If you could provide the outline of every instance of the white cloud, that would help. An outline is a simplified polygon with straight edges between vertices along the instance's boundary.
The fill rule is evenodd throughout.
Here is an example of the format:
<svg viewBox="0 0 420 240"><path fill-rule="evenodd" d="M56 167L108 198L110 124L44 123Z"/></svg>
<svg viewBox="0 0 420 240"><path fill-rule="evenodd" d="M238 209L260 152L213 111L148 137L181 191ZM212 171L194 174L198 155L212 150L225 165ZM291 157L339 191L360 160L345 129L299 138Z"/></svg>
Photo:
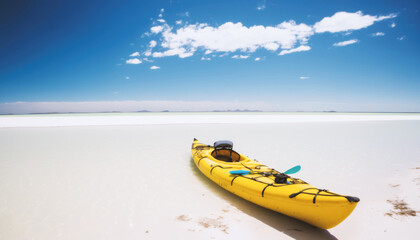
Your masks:
<svg viewBox="0 0 420 240"><path fill-rule="evenodd" d="M165 20L163 19L157 19L158 22L165 23Z"/></svg>
<svg viewBox="0 0 420 240"><path fill-rule="evenodd" d="M302 45L298 47L293 49L287 50L283 50L277 55L283 55L292 53L297 52L308 51L312 48L311 47L304 45Z"/></svg>
<svg viewBox="0 0 420 240"><path fill-rule="evenodd" d="M246 59L250 57L247 55L235 55L233 56L232 57L232 58L239 59Z"/></svg>
<svg viewBox="0 0 420 240"><path fill-rule="evenodd" d="M266 26L259 25L248 27L244 26L240 23L227 22L218 27L212 27L207 24L195 24L182 27L173 32L169 26L155 26L161 28L155 29L150 29L155 33L161 33L162 37L162 47L167 49L163 52L157 53L153 53L153 57L171 56L185 54L192 55L199 48L213 52L233 52L237 51L248 52L253 52L260 48L274 51L281 47L283 49L288 49L293 48L296 43L307 42L309 37L314 34L311 27L305 24L297 24L293 21L289 21L273 26Z"/></svg>
<svg viewBox="0 0 420 240"><path fill-rule="evenodd" d="M303 80L311 78L306 76L302 76L298 78L302 80Z"/></svg>
<svg viewBox="0 0 420 240"><path fill-rule="evenodd" d="M257 6L257 10L259 10L260 11L265 9L266 7L266 5L264 4Z"/></svg>
<svg viewBox="0 0 420 240"><path fill-rule="evenodd" d="M354 13L342 12L336 12L333 16L324 18L320 21L315 24L314 27L316 33L330 32L332 33L353 30L358 30L370 26L376 22L396 17L396 14L391 14L384 16L377 16L365 15L360 11Z"/></svg>
<svg viewBox="0 0 420 240"><path fill-rule="evenodd" d="M139 52L135 52L129 55L129 56L133 57L140 56L140 53Z"/></svg>
<svg viewBox="0 0 420 240"><path fill-rule="evenodd" d="M304 23L297 23L292 20L283 22L277 25L273 26L256 25L252 26L245 26L240 22L235 23L231 22L224 23L219 26L211 26L206 23L201 23L182 25L183 21L181 20L176 21L176 25L172 26L165 23L151 27L149 35L157 38L149 43L148 49L143 52L144 56L152 56L156 58L172 56L177 56L181 58L191 57L198 51L203 51L205 55L213 53L220 57L237 52L249 54L261 49L275 52L280 50L279 56L295 52L308 51L312 48L307 45L310 39L315 33L332 32L343 32L344 35L350 35L352 31L368 27L376 22L396 17L396 14L383 15L365 15L360 11L354 13L344 12L337 12L333 16L324 18L312 26ZM152 48L159 45L160 49L152 52ZM189 16L189 11L180 15Z"/></svg>
<svg viewBox="0 0 420 240"><path fill-rule="evenodd" d="M160 11L162 14L164 12L164 8L163 7Z"/></svg>
<svg viewBox="0 0 420 240"><path fill-rule="evenodd" d="M270 42L270 43L265 44L263 47L268 50L275 51L281 46L279 44L274 42Z"/></svg>
<svg viewBox="0 0 420 240"><path fill-rule="evenodd" d="M132 58L134 59L130 59L125 62L128 64L139 64L143 62L137 58Z"/></svg>
<svg viewBox="0 0 420 240"><path fill-rule="evenodd" d="M211 60L211 58L207 57L202 57L201 60Z"/></svg>
<svg viewBox="0 0 420 240"><path fill-rule="evenodd" d="M151 50L149 49L150 50L146 50L143 54L146 56L151 56L152 54Z"/></svg>
<svg viewBox="0 0 420 240"><path fill-rule="evenodd" d="M154 70L159 69L161 68L158 66L151 66L150 69Z"/></svg>
<svg viewBox="0 0 420 240"><path fill-rule="evenodd" d="M377 33L373 33L372 36L376 37L377 36L383 36L386 34L382 32L375 32Z"/></svg>
<svg viewBox="0 0 420 240"><path fill-rule="evenodd" d="M163 31L164 27L162 26L155 26L151 28L151 32L157 34Z"/></svg>
<svg viewBox="0 0 420 240"><path fill-rule="evenodd" d="M346 46L352 44L354 44L360 42L356 39L353 39L349 40L336 43L333 44L333 46Z"/></svg>
<svg viewBox="0 0 420 240"><path fill-rule="evenodd" d="M144 52L142 53L147 57L151 56L152 54L152 50L157 44L158 43L154 40L152 40L149 42L148 49ZM150 60L145 60L148 61Z"/></svg>
<svg viewBox="0 0 420 240"><path fill-rule="evenodd" d="M164 16L160 13L160 14L157 16L161 18L162 17Z"/></svg>
<svg viewBox="0 0 420 240"><path fill-rule="evenodd" d="M125 79L129 80L131 78L128 76L126 76Z"/></svg>
<svg viewBox="0 0 420 240"><path fill-rule="evenodd" d="M157 44L157 42L153 40L152 39L149 43L149 47L152 48L154 48Z"/></svg>
<svg viewBox="0 0 420 240"><path fill-rule="evenodd" d="M186 53L179 54L180 59L181 58L184 58L193 56L194 53L192 52L184 52Z"/></svg>
<svg viewBox="0 0 420 240"><path fill-rule="evenodd" d="M254 61L260 61L262 59L258 57L254 59L256 60Z"/></svg>
<svg viewBox="0 0 420 240"><path fill-rule="evenodd" d="M396 23L394 22L389 26L392 28L396 27Z"/></svg>
<svg viewBox="0 0 420 240"><path fill-rule="evenodd" d="M400 37L396 39L401 41L405 39L405 36L400 36L402 37Z"/></svg>
<svg viewBox="0 0 420 240"><path fill-rule="evenodd" d="M193 52L189 52L184 48L175 48L177 49L172 49L162 52L155 52L151 55L156 58L162 57L173 56L177 55L181 58L189 57L193 55L195 53Z"/></svg>

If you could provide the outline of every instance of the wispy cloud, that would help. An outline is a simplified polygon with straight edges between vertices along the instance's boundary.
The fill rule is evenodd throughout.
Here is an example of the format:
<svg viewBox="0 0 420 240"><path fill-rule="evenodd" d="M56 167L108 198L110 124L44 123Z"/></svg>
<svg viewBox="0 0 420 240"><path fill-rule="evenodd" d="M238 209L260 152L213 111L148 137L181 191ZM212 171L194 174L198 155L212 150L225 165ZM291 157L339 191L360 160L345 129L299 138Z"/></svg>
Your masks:
<svg viewBox="0 0 420 240"><path fill-rule="evenodd" d="M151 66L150 69L152 70L156 70L161 68L158 66Z"/></svg>
<svg viewBox="0 0 420 240"><path fill-rule="evenodd" d="M194 52L189 51L186 49L181 47L181 48L170 49L166 51L162 52L155 52L151 55L156 58L171 56L175 56L177 55L181 58L191 57L194 53Z"/></svg>
<svg viewBox="0 0 420 240"><path fill-rule="evenodd" d="M246 59L250 57L247 55L235 55L233 56L232 57L232 58L237 59Z"/></svg>
<svg viewBox="0 0 420 240"><path fill-rule="evenodd" d="M266 7L266 0L262 0L258 5L256 9L259 11L264 10Z"/></svg>
<svg viewBox="0 0 420 240"><path fill-rule="evenodd" d="M311 78L306 76L302 76L298 78L302 80L303 80Z"/></svg>
<svg viewBox="0 0 420 240"><path fill-rule="evenodd" d="M387 19L394 18L398 15L394 14L390 14L385 16L377 16L365 15L360 11L354 13L342 12L336 12L333 16L324 18L320 21L315 24L314 27L316 33L330 32L333 33L352 30L358 30L372 25L376 22L381 21Z"/></svg>
<svg viewBox="0 0 420 240"><path fill-rule="evenodd" d="M134 59L130 59L126 60L126 63L129 64L139 64L143 62L137 58L132 58Z"/></svg>
<svg viewBox="0 0 420 240"><path fill-rule="evenodd" d="M375 32L377 33L373 33L370 35L376 37L379 36L383 36L386 34L382 32Z"/></svg>
<svg viewBox="0 0 420 240"><path fill-rule="evenodd" d="M266 7L266 5L264 4L259 5L257 6L257 10L259 10L260 11L265 9Z"/></svg>
<svg viewBox="0 0 420 240"><path fill-rule="evenodd" d="M143 54L147 57L148 57L152 55L152 50L151 49L147 49Z"/></svg>
<svg viewBox="0 0 420 240"><path fill-rule="evenodd" d="M164 11L163 7L160 11L159 15L157 16L160 18L164 17L163 16ZM159 22L159 19L158 20ZM163 20L163 19L162 18L162 20Z"/></svg>
<svg viewBox="0 0 420 240"><path fill-rule="evenodd" d="M179 16L184 17L189 17L190 15L189 11L186 12L178 14Z"/></svg>
<svg viewBox="0 0 420 240"><path fill-rule="evenodd" d="M258 57L254 59L256 61L260 61L261 59L262 58Z"/></svg>
<svg viewBox="0 0 420 240"><path fill-rule="evenodd" d="M356 39L353 39L349 40L336 43L333 44L333 46L339 47L344 46L351 45L349 44L354 44L360 42Z"/></svg>
<svg viewBox="0 0 420 240"><path fill-rule="evenodd" d="M400 36L402 37L399 37L396 39L401 41L405 39L407 37L405 36Z"/></svg>
<svg viewBox="0 0 420 240"><path fill-rule="evenodd" d="M397 27L396 26L396 23L394 22L392 23L391 23L390 27L393 28Z"/></svg>
<svg viewBox="0 0 420 240"><path fill-rule="evenodd" d="M129 55L129 56L133 57L140 56L140 53L139 52L135 52Z"/></svg>
<svg viewBox="0 0 420 240"><path fill-rule="evenodd" d="M147 58L143 58L144 61L149 62L153 62L155 61Z"/></svg>
<svg viewBox="0 0 420 240"><path fill-rule="evenodd" d="M311 47L304 45L302 45L298 47L293 49L286 50L282 50L279 54L280 55L284 55L296 52L308 51L312 48Z"/></svg>

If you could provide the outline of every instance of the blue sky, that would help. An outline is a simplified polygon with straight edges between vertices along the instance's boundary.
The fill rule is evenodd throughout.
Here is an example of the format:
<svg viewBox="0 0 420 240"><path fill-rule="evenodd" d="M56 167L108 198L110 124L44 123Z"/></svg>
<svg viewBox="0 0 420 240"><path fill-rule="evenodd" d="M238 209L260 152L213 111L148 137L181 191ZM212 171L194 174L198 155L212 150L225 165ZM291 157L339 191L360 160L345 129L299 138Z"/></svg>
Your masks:
<svg viewBox="0 0 420 240"><path fill-rule="evenodd" d="M7 1L1 9L0 19L0 113L14 112L19 108L23 112L58 111L62 102L73 111L83 111L83 102L100 110L159 110L163 109L178 110L203 110L237 108L289 111L420 111L420 77L419 63L420 21L419 4L415 1L360 1L269 0L263 1L47 1ZM40 102L55 105L50 109L42 109Z"/></svg>

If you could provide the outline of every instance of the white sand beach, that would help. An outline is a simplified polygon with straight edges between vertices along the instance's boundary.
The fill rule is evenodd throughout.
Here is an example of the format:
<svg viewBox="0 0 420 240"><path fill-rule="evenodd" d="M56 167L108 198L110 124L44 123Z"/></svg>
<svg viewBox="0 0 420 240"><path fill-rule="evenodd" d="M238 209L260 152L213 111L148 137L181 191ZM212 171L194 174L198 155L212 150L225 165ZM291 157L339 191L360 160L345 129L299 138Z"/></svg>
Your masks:
<svg viewBox="0 0 420 240"><path fill-rule="evenodd" d="M420 114L365 114L245 113L241 114L225 113L168 113L164 114L140 113L136 114L99 114L0 116L0 239L166 239L170 238L199 239L416 239L420 219ZM294 176L302 179L317 187L361 198L360 202L352 214L338 226L329 230L321 230L305 223L250 203L226 191L202 175L192 161L190 148L194 137L209 145L217 140L228 139L233 141L235 150L278 170L283 171L299 164L303 169Z"/></svg>

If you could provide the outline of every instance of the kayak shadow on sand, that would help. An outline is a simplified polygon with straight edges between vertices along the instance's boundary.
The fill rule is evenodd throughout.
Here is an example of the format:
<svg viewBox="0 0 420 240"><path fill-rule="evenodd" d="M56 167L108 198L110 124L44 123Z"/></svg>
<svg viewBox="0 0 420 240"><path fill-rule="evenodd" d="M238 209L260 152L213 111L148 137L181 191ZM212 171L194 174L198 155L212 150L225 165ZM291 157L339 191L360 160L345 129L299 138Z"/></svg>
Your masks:
<svg viewBox="0 0 420 240"><path fill-rule="evenodd" d="M224 189L202 174L195 164L193 158L190 158L190 166L194 175L212 192L216 194L244 213L257 219L275 229L295 239L338 239L332 235L326 230L315 227L304 222L262 207L243 199Z"/></svg>

